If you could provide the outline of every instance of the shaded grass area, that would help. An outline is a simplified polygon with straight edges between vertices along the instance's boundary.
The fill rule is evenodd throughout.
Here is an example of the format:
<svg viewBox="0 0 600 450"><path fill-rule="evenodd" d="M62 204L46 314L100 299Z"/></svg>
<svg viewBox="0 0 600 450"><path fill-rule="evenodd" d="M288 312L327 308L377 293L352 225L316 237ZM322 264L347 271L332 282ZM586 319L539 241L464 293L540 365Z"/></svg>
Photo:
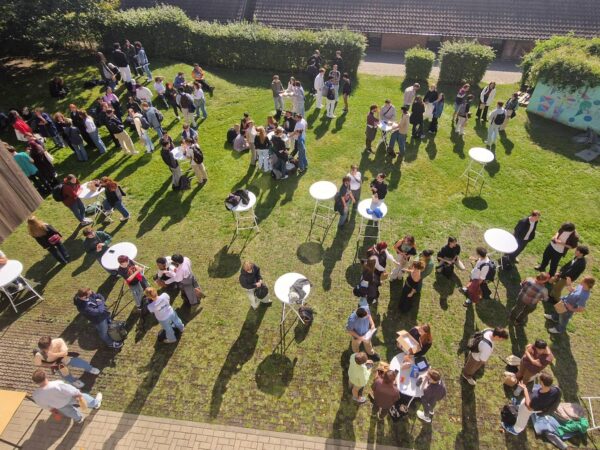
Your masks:
<svg viewBox="0 0 600 450"><path fill-rule="evenodd" d="M600 182L597 166L574 159L573 130L520 111L496 147L497 160L486 168L486 184L481 197L464 197L465 181L459 177L468 162L468 149L482 144L487 129L471 120L464 140L451 134L451 104L446 107L437 137L410 142L403 166L386 158L382 147L371 157L363 153L365 119L369 105L390 98L398 105L402 102L400 78L362 76L350 100L350 112L328 121L314 106L307 110L309 170L305 175L278 182L250 167L248 154L237 155L224 145L226 131L246 110L261 125L273 108L269 87L271 73L216 71L208 73L216 93L206 101L209 117L198 130L210 181L204 188L177 193L170 190L170 173L158 155L123 156L111 143L109 153L101 157L92 149L88 165L77 162L69 149L53 150L61 174L74 173L83 180L106 175L118 179L127 193L126 204L133 217L126 225L116 222L105 227L116 242L131 241L138 245L138 261L151 265L157 256L180 252L190 257L208 297L193 315L175 303L187 325L182 341L171 348L155 343L159 327L154 321L144 330L135 330L137 319L129 294L123 299L121 317L133 330L120 354L99 350L95 332L76 312L70 300L78 286L89 286L114 300L120 288L92 259L85 257L75 220L67 209L47 198L37 215L61 230L74 261L61 269L20 227L3 245L2 250L24 262L27 276L39 283L46 299L17 316L3 306L0 327L7 371L0 371L0 387L31 389L29 360L25 356L41 334L60 335L104 370L99 378L83 378L93 390L103 390L106 408L130 412L420 448L449 449L539 448L543 444L529 432L518 438L506 438L498 432L499 410L507 400L499 377L505 366L494 356L475 390L458 381L469 335L477 328L507 324L507 315L514 302L520 278L535 274L532 268L561 221L573 220L591 251L590 266L597 277L595 254L600 245L598 186ZM413 416L399 425L373 420L367 407L358 407L350 400L346 374L350 350L344 324L356 302L350 291L360 275L354 256L366 246L357 242L357 215L353 213L349 226L336 234L335 223L326 236L316 228L308 239L313 201L307 191L312 183L325 178L338 184L353 163L358 164L368 184L381 170L389 175L388 214L382 237L390 243L408 232L415 235L419 249L441 247L449 234L458 236L466 255L483 243L483 232L490 227L510 229L534 207L544 213L536 238L522 255L518 270L500 276L499 301L484 302L475 309L465 311L457 287L468 279L466 273L454 280L428 278L418 303L407 316L397 311L401 283L385 284L374 315L380 330L374 342L384 360L395 356L395 332L424 321L433 324L434 345L427 358L444 373L449 397L439 405L433 425L424 425ZM498 347L498 355L521 354L526 343L540 337L549 341L557 358L552 369L567 399L598 394L595 376L599 368L600 340L598 303L592 297L587 311L573 319L568 336L550 337L539 307L525 330L511 328L511 341ZM66 110L68 104L89 105L98 94L98 89L82 91L82 82L98 75L91 61L58 60L52 62L5 64L0 74L3 85L12 87L1 101L3 107L45 105L48 111ZM280 330L281 303L253 312L236 280L242 262L248 258L259 265L270 288L281 274L294 271L305 274L314 284L310 302L317 314L310 329L289 320ZM232 216L222 205L227 193L244 186L257 194L257 212L261 233L245 232L234 238ZM72 96L57 103L48 98L46 83L55 73L67 78ZM153 60L153 73L172 79L179 70L189 73L189 66ZM178 139L182 125L166 110L164 125ZM498 98L508 98L515 86L500 86ZM454 97L454 88L442 87L448 99ZM12 132L2 138L12 142Z"/></svg>

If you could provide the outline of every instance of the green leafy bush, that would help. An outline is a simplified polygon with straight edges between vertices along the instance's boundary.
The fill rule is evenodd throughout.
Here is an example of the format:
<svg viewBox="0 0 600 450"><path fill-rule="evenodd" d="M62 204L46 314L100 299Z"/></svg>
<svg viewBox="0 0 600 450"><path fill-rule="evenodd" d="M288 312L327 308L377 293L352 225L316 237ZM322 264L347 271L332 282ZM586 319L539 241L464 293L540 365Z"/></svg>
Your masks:
<svg viewBox="0 0 600 450"><path fill-rule="evenodd" d="M114 13L109 16L102 32L102 46L109 50L114 42L121 42L125 39L141 41L150 57L163 57L181 60L188 63L198 62L202 65L243 69L259 69L277 71L305 70L308 59L315 49L319 48L324 61L332 61L336 50L341 50L344 61L344 71L355 73L366 46L365 36L344 29L319 31L275 29L255 23L239 22L228 24L201 22L189 19L182 10L176 7L165 5L152 8L131 9Z"/></svg>
<svg viewBox="0 0 600 450"><path fill-rule="evenodd" d="M540 79L562 89L573 91L584 86L594 87L600 85L600 38L589 39L579 38L569 35L567 36L555 36L545 41L538 41L533 50L524 57L521 66L523 71L522 80L523 84L535 85Z"/></svg>
<svg viewBox="0 0 600 450"><path fill-rule="evenodd" d="M435 58L434 52L420 47L415 47L405 51L405 57L406 79L413 81L422 80L428 80Z"/></svg>
<svg viewBox="0 0 600 450"><path fill-rule="evenodd" d="M489 46L480 44L474 41L447 41L442 43L439 54L440 56L440 76L439 83L452 84L457 84L465 82L475 85L481 81L489 65L495 58L495 51Z"/></svg>

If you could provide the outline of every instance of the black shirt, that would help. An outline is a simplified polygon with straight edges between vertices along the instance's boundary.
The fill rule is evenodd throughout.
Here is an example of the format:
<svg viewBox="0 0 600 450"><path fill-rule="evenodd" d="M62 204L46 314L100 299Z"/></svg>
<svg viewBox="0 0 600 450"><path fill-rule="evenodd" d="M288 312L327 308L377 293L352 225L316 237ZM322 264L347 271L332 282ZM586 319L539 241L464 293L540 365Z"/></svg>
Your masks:
<svg viewBox="0 0 600 450"><path fill-rule="evenodd" d="M428 91L425 95L423 99L424 102L432 103L437 100L438 96L439 96L437 91L435 90L433 91Z"/></svg>
<svg viewBox="0 0 600 450"><path fill-rule="evenodd" d="M586 267L586 260L584 256L580 258L575 258L568 263L564 265L561 269L559 273L559 277L565 279L568 277L573 281L574 281L582 274Z"/></svg>
<svg viewBox="0 0 600 450"><path fill-rule="evenodd" d="M383 200L387 194L387 186L384 182L380 182L376 180L374 180L370 185L372 189L376 189L376 193L379 200Z"/></svg>
<svg viewBox="0 0 600 450"><path fill-rule="evenodd" d="M461 250L460 245L456 245L456 246L452 248L448 245L446 245L438 252L437 256L440 258L448 259L452 260L453 259L457 256L459 255Z"/></svg>
<svg viewBox="0 0 600 450"><path fill-rule="evenodd" d="M533 411L541 411L545 413L549 413L552 412L552 407L557 404L561 397L561 392L559 388L555 386L551 386L548 392L544 393L537 389L533 391L530 395L530 406Z"/></svg>
<svg viewBox="0 0 600 450"><path fill-rule="evenodd" d="M128 66L128 63L127 56L119 49L113 51L112 55L114 64L118 67L123 67L123 68Z"/></svg>

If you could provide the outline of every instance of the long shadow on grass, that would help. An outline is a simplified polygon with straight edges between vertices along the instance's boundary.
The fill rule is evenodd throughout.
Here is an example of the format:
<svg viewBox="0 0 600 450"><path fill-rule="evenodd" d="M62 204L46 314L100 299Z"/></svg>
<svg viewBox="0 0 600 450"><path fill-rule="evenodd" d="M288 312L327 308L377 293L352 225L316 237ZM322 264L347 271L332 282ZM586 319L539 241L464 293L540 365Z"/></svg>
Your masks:
<svg viewBox="0 0 600 450"><path fill-rule="evenodd" d="M343 229L336 229L336 235L331 245L323 254L323 275L322 286L324 291L330 291L332 284L332 275L337 263L341 261L345 250L349 242L352 237L355 226L355 222L351 220Z"/></svg>
<svg viewBox="0 0 600 450"><path fill-rule="evenodd" d="M230 381L242 368L245 363L252 359L255 351L258 340L257 332L260 326L267 309L263 304L256 310L249 308L245 321L238 337L231 347L229 351L213 386L209 413L211 418L218 417L225 392Z"/></svg>
<svg viewBox="0 0 600 450"><path fill-rule="evenodd" d="M568 402L578 402L578 385L577 381L578 375L578 365L572 353L571 348L570 338L567 332L555 335L550 335L552 340L551 349L555 357L555 363L552 368L554 374L563 393L563 401Z"/></svg>
<svg viewBox="0 0 600 450"><path fill-rule="evenodd" d="M154 352L150 360L147 365L138 369L141 376L144 371L146 376L141 381L132 399L129 404L125 406L124 412L132 414L139 414L160 378L162 372L175 352L179 344L180 340L173 344L164 344L157 341L154 347ZM134 423L126 416L122 416L113 433L107 437L103 446L103 450L111 450L115 448L122 437L125 436Z"/></svg>
<svg viewBox="0 0 600 450"><path fill-rule="evenodd" d="M341 359L340 363L343 379L341 389L342 390L337 413L332 426L331 436L335 439L339 439L355 441L356 438L353 424L358 412L359 404L352 400L352 395L349 386L348 370L350 358L352 354L352 350L348 347L341 355Z"/></svg>

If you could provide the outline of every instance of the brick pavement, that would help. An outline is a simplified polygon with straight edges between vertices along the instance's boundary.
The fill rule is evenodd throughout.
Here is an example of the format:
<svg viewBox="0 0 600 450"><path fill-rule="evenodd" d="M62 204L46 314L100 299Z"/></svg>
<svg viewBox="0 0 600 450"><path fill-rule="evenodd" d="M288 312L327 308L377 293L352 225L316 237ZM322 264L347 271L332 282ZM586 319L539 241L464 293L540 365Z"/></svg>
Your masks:
<svg viewBox="0 0 600 450"><path fill-rule="evenodd" d="M155 450L194 449L235 450L239 449L272 450L288 449L292 450L309 449L343 450L358 449L367 449L390 450L399 448L375 444L361 443L316 437L185 421L113 412L100 409L87 417L82 425L74 425L71 420L63 419L58 423L51 417L48 411L42 410L29 400L25 400L20 407L0 438L15 445L0 442L0 450L20 448L27 450L45 450L49 449L74 450L150 449Z"/></svg>

